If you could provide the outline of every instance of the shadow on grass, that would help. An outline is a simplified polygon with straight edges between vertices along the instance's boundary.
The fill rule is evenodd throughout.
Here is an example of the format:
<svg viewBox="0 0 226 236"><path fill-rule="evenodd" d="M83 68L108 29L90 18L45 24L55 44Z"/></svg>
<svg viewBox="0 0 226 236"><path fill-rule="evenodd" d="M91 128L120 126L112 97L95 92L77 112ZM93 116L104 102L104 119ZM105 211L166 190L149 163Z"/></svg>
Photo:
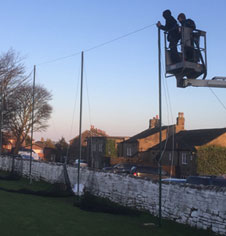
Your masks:
<svg viewBox="0 0 226 236"><path fill-rule="evenodd" d="M96 212L108 213L113 214L124 215L137 216L141 214L141 212L136 209L131 208L123 206L120 205L105 198L101 197L97 197L88 192L86 192L81 196L77 196L75 197L74 206L78 207L83 210L87 211Z"/></svg>
<svg viewBox="0 0 226 236"><path fill-rule="evenodd" d="M44 190L33 190L28 188L14 189L10 189L2 187L0 187L0 190L7 192L13 193L26 194L39 196L48 197L70 197L74 195L72 191L72 190L66 188L64 184L52 184L48 189Z"/></svg>

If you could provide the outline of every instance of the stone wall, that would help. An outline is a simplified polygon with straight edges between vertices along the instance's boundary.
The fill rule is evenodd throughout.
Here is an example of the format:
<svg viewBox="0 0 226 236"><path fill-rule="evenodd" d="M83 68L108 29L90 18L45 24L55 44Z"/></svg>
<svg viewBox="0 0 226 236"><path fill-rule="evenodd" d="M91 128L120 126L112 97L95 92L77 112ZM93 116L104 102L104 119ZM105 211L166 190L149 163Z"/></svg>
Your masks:
<svg viewBox="0 0 226 236"><path fill-rule="evenodd" d="M226 236L226 188L221 188L209 186L199 186L184 184L172 184L162 183L162 217L169 219L185 224L204 229L210 229L215 232ZM123 205L137 208L147 210L154 215L158 215L158 201L159 197L158 192L158 183L150 180L142 179L129 176L90 170L86 168L81 168L80 182L90 191L95 195L108 198ZM36 179L42 179L52 183L56 182L60 182L64 181L63 168L62 164L53 164L38 162L32 162L32 177ZM18 171L22 171L24 176L29 176L29 161L15 160L15 166ZM5 170L10 170L12 166L12 158L4 157L0 159L0 169ZM68 166L68 172L72 185L76 184L77 180L77 169L71 166Z"/></svg>

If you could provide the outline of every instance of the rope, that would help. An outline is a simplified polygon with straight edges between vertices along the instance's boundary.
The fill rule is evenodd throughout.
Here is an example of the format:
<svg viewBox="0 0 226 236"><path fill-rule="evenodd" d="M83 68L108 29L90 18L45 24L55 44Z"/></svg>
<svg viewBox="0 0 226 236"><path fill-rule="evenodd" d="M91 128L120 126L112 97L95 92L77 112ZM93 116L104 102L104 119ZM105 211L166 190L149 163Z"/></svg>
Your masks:
<svg viewBox="0 0 226 236"><path fill-rule="evenodd" d="M148 25L139 29L133 31L128 33L115 38L110 40L96 45L90 48L81 51L86 52L88 52L98 48L102 47L106 45L114 42L127 37L131 35L135 34L139 32L147 29L157 24L155 22L154 24ZM75 53L65 56L60 57L52 60L37 64L39 66L56 62L56 61L65 60L65 59L73 57L78 55L82 53L80 52L75 52Z"/></svg>
<svg viewBox="0 0 226 236"><path fill-rule="evenodd" d="M78 72L77 83L75 97L72 116L71 125L69 135L70 138L72 135L72 134L74 123L74 119L75 113L77 102L78 98L77 100L78 95L79 83L79 69ZM68 161L69 151L69 146L71 145L68 145L67 149L67 153L66 155Z"/></svg>
<svg viewBox="0 0 226 236"><path fill-rule="evenodd" d="M84 52L88 52L90 51L106 45L119 40L123 38L127 37L133 34L137 33L153 26L157 24L155 23L150 25L149 25L141 28L137 30L131 32L118 37L113 39L97 45L85 50L84 51Z"/></svg>
<svg viewBox="0 0 226 236"><path fill-rule="evenodd" d="M84 65L85 79L86 87L87 95L88 105L89 115L90 131L90 153L91 163L91 167L94 167L93 158L93 152L92 148L93 146L92 144L93 140L92 138L93 136L91 127L92 123L91 114L90 101L89 97L88 84L87 74L85 66Z"/></svg>
<svg viewBox="0 0 226 236"><path fill-rule="evenodd" d="M211 87L208 87L213 94L222 106L226 111L226 106L224 104L220 99L215 93L212 89Z"/></svg>

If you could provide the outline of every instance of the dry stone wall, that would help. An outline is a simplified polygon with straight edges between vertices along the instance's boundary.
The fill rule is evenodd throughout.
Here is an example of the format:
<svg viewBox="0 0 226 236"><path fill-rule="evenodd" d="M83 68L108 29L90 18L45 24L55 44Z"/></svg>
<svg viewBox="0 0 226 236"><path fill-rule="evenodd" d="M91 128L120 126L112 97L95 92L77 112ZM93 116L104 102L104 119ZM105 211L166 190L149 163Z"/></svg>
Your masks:
<svg viewBox="0 0 226 236"><path fill-rule="evenodd" d="M162 213L163 217L169 219L185 224L204 229L210 229L215 232L222 235L226 235L226 188L222 188L209 186L199 186L184 184L178 184L176 183L170 184L162 183ZM84 185L86 189L93 193L94 195L108 198L113 201L121 204L125 206L135 207L139 209L144 209L155 215L158 215L158 201L159 197L158 192L158 183L150 180L137 178L126 175L121 175L117 174L91 170L86 168L81 168L80 183ZM41 179L52 183L64 181L63 168L62 164L54 164L39 162L32 162L32 177L36 179ZM15 160L14 166L17 171L22 172L24 176L29 176L29 161ZM0 160L0 169L9 171L12 167L12 159L8 157L2 157ZM70 180L73 185L77 183L77 168L69 166L67 168Z"/></svg>

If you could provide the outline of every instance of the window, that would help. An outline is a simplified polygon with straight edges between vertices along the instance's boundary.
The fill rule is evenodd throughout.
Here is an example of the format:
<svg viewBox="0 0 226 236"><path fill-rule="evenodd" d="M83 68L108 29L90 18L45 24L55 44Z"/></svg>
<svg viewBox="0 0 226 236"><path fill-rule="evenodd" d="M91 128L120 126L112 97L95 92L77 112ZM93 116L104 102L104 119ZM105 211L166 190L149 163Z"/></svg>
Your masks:
<svg viewBox="0 0 226 236"><path fill-rule="evenodd" d="M92 144L92 151L96 151L96 144Z"/></svg>
<svg viewBox="0 0 226 236"><path fill-rule="evenodd" d="M182 153L182 164L185 165L187 164L187 157L186 153Z"/></svg>
<svg viewBox="0 0 226 236"><path fill-rule="evenodd" d="M102 152L103 150L103 144L101 142L99 145L99 152Z"/></svg>
<svg viewBox="0 0 226 236"><path fill-rule="evenodd" d="M132 151L131 147L127 147L127 156L132 156Z"/></svg>
<svg viewBox="0 0 226 236"><path fill-rule="evenodd" d="M192 161L193 160L193 156L191 154L190 156L190 160Z"/></svg>

